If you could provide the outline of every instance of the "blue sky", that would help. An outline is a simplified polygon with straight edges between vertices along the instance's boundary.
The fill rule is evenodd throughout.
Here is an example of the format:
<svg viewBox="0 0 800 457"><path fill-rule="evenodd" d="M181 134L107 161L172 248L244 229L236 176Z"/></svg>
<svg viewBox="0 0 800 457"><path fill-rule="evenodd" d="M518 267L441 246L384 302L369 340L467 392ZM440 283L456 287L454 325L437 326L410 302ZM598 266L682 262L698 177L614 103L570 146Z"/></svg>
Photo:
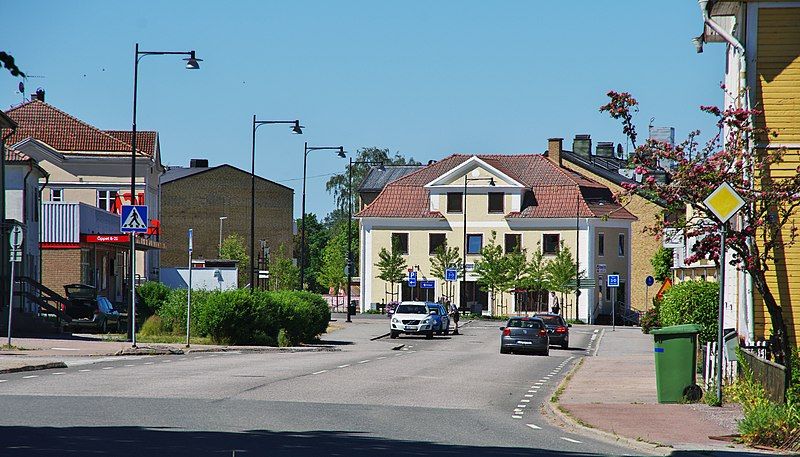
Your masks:
<svg viewBox="0 0 800 457"><path fill-rule="evenodd" d="M168 1L30 1L5 3L3 13L7 27L2 46L31 77L26 82L28 92L44 87L48 102L102 129L130 129L134 42L144 50L195 50L203 61L201 71L184 71L179 57L146 57L140 65L138 128L159 131L164 164L187 165L190 158L208 158L212 165L227 163L249 170L252 114L262 119L300 119L307 128L304 136L291 135L284 126L263 126L258 132L256 173L296 189L295 215L299 216L303 141L313 146L343 146L350 151L369 146L385 147L424 162L454 153L515 153L544 151L548 137L563 137L568 148L575 133L590 133L595 141L625 142L618 124L597 111L609 89L631 91L642 104L637 120L643 132L652 116L657 126L674 126L680 139L691 129L712 130L713 120L697 111L697 106L722 102L723 45L707 45L704 54L696 54L690 39L702 32L699 9L695 1L429 1ZM333 206L333 198L323 188L328 175L345 169L346 162L322 151L309 155L307 211L325 215ZM0 71L0 106L5 109L21 101L16 79Z"/></svg>

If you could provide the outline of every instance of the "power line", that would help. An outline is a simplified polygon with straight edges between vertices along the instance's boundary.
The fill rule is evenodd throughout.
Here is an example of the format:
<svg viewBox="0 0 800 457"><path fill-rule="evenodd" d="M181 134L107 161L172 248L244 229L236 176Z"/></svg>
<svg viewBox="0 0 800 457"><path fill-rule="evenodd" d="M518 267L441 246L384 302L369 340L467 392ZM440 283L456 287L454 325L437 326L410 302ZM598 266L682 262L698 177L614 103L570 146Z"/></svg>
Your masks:
<svg viewBox="0 0 800 457"><path fill-rule="evenodd" d="M312 179L336 175L339 173L327 173L329 174L324 174L311 176L307 176L306 180L307 179ZM303 180L302 176L301 178L294 178L282 180L278 180L279 183L295 181L301 181Z"/></svg>

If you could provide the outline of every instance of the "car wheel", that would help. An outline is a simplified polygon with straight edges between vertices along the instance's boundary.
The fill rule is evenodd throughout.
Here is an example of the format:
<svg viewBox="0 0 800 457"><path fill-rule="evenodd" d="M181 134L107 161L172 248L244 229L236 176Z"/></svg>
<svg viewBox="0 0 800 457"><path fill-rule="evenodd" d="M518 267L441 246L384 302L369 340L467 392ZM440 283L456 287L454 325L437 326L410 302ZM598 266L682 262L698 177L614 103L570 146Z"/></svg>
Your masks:
<svg viewBox="0 0 800 457"><path fill-rule="evenodd" d="M541 352L541 355L545 356L549 356L549 345L548 348Z"/></svg>
<svg viewBox="0 0 800 457"><path fill-rule="evenodd" d="M433 335L433 330L426 332L426 339L433 339L434 333Z"/></svg>
<svg viewBox="0 0 800 457"><path fill-rule="evenodd" d="M504 347L501 347L500 349L500 353L503 354L507 354L511 351L510 350Z"/></svg>
<svg viewBox="0 0 800 457"><path fill-rule="evenodd" d="M562 349L568 349L569 347L569 342L566 338L560 345Z"/></svg>
<svg viewBox="0 0 800 457"><path fill-rule="evenodd" d="M101 333L106 334L108 333L108 324L107 320L104 320L101 325Z"/></svg>
<svg viewBox="0 0 800 457"><path fill-rule="evenodd" d="M446 328L443 332L443 333L446 337L449 333L449 328L450 327Z"/></svg>
<svg viewBox="0 0 800 457"><path fill-rule="evenodd" d="M399 334L399 332L393 330L391 331L390 332L390 337L391 339L395 339L398 338Z"/></svg>

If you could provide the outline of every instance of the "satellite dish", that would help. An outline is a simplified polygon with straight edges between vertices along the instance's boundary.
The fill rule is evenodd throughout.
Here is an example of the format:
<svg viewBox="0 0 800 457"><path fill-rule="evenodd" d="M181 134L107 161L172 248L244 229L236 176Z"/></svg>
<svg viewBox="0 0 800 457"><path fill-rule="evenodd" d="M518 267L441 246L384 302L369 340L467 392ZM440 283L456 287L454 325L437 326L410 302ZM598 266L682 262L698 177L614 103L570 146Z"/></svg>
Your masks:
<svg viewBox="0 0 800 457"><path fill-rule="evenodd" d="M25 90L24 82L20 81L18 87L20 93L24 94Z"/></svg>

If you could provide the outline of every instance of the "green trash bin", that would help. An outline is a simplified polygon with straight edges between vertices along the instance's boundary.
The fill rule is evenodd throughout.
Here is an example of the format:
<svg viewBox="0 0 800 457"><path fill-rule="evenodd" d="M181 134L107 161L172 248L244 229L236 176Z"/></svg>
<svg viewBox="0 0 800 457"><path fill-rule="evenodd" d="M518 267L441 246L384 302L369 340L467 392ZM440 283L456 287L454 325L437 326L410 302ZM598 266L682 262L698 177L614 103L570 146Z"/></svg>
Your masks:
<svg viewBox="0 0 800 457"><path fill-rule="evenodd" d="M676 403L681 401L685 398L692 401L698 400L702 392L696 384L697 337L701 330L700 326L696 324L685 324L655 329L650 332L654 338L654 349L657 393L658 403Z"/></svg>

